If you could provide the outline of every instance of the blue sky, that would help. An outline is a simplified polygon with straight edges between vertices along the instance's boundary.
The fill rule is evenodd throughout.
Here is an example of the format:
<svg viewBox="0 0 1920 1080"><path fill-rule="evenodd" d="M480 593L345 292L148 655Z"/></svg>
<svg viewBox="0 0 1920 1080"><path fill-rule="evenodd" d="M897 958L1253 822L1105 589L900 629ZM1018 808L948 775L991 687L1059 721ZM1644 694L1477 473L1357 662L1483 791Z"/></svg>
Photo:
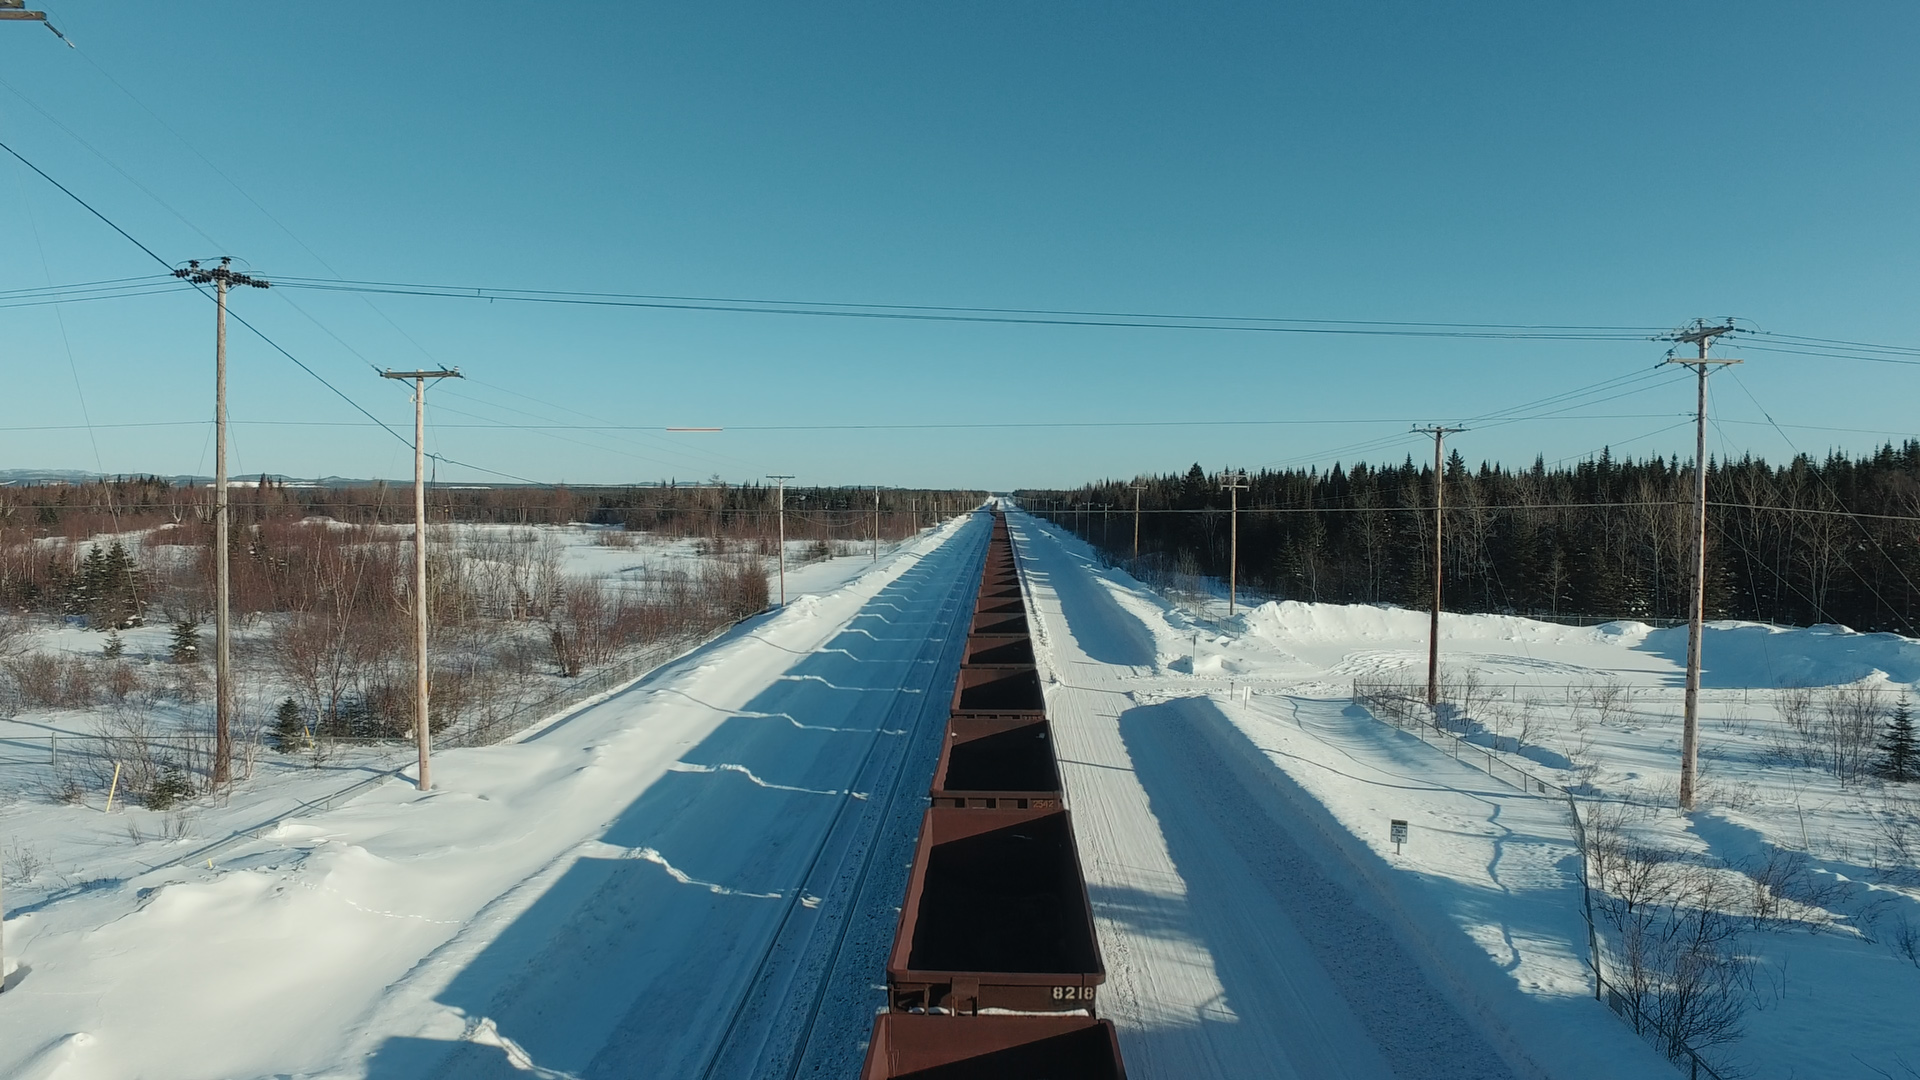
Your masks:
<svg viewBox="0 0 1920 1080"><path fill-rule="evenodd" d="M0 137L171 262L230 253L260 275L852 303L1075 309L1301 318L1662 327L1728 314L1773 332L1920 347L1918 69L1911 62L1920 9L1907 4L1090 4L676 4L134 5L48 1L73 50L31 24L0 25ZM430 393L430 449L514 476L575 483L796 473L802 482L1012 487L1216 465L1306 464L1422 453L1411 424L1475 417L1652 368L1667 348L1656 341L1487 340L944 323L555 306L277 289L237 297L236 310L354 399L405 433L407 394L368 368L457 365L474 378ZM0 467L175 472L210 470L211 306L192 293L0 310ZM1855 450L1913 431L1920 367L1748 351L1745 366L1715 380L1712 453ZM231 345L235 471L406 476L409 449L237 325ZM1675 370L1550 419L1482 426L1452 442L1469 460L1554 461L1595 451L1691 454L1691 391ZM159 265L9 158L0 157L0 292L155 273ZM1236 425L871 429L872 424L1128 424L1226 420ZM511 425L727 426L707 434L518 428ZM448 465L441 480L487 479Z"/></svg>

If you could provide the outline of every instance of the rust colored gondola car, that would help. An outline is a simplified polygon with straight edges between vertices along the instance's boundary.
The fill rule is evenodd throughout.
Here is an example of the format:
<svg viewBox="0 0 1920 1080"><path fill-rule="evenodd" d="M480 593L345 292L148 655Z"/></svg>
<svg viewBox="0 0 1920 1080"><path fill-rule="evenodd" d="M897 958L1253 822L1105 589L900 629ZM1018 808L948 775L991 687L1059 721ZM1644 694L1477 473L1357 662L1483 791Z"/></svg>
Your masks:
<svg viewBox="0 0 1920 1080"><path fill-rule="evenodd" d="M1027 1013L1093 1012L1096 991L1105 974L1067 810L957 809L936 807L926 810L887 970L890 1009L902 1012L938 1011L962 1014L999 1010Z"/></svg>
<svg viewBox="0 0 1920 1080"><path fill-rule="evenodd" d="M1043 718L987 718L955 716L950 719L930 791L933 807L1049 809L1063 806L1059 774L1053 749L1050 725Z"/></svg>
<svg viewBox="0 0 1920 1080"><path fill-rule="evenodd" d="M1126 1080L1112 1023L1087 1017L990 1016L961 1019L884 1012L877 1019L859 1080Z"/></svg>
<svg viewBox="0 0 1920 1080"><path fill-rule="evenodd" d="M1025 634L987 635L971 635L966 641L962 661L963 667L1006 667L1011 666L1032 667L1036 664L1030 636Z"/></svg>
<svg viewBox="0 0 1920 1080"><path fill-rule="evenodd" d="M1036 667L1022 666L963 667L959 670L949 715L1003 718L1045 718L1045 700Z"/></svg>

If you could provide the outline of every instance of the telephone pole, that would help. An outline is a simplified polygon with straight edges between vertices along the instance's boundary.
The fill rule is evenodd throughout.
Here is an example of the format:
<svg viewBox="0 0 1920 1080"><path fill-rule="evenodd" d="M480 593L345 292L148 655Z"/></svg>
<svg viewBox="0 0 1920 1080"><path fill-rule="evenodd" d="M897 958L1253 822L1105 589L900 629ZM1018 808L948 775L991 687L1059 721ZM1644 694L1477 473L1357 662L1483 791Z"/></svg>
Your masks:
<svg viewBox="0 0 1920 1080"><path fill-rule="evenodd" d="M794 478L792 474L769 474L767 478L776 480L777 487L779 534L779 585L780 605L783 610L786 602L785 595L785 578L784 484L785 480Z"/></svg>
<svg viewBox="0 0 1920 1080"><path fill-rule="evenodd" d="M880 488L876 485L874 489L874 519L873 542L873 562L877 564L879 548L880 520Z"/></svg>
<svg viewBox="0 0 1920 1080"><path fill-rule="evenodd" d="M1429 426L1424 428L1416 427L1413 431L1432 435L1435 442L1435 521L1433 559L1433 584L1431 612L1427 701L1430 710L1437 708L1438 688L1438 648L1441 601L1442 533L1444 490L1442 446L1445 435L1468 430L1460 427Z"/></svg>
<svg viewBox="0 0 1920 1080"><path fill-rule="evenodd" d="M231 718L233 702L230 655L229 491L227 474L226 345L226 311L228 290L232 285L268 289L270 282L230 270L231 257L222 257L218 268L202 269L198 260L191 260L186 268L173 271L173 275L197 285L214 284L216 292L216 353L215 468L214 491L215 513L215 588L216 744L211 783L217 786L231 780Z"/></svg>
<svg viewBox="0 0 1920 1080"><path fill-rule="evenodd" d="M1230 492L1231 505L1230 522L1229 618L1233 617L1235 611L1237 586L1237 501L1238 491L1250 489L1244 469L1228 474L1221 487Z"/></svg>
<svg viewBox="0 0 1920 1080"><path fill-rule="evenodd" d="M416 631L416 736L418 752L417 791L430 790L429 673L428 634L427 541L424 490L424 394L427 379L463 378L458 368L404 372L384 371L380 377L391 379L413 379L415 412L415 463L414 486L415 520L414 550L415 564L414 600Z"/></svg>
<svg viewBox="0 0 1920 1080"><path fill-rule="evenodd" d="M1709 347L1715 338L1736 331L1731 322L1712 325L1698 319L1691 327L1672 334L1667 340L1698 346L1696 358L1669 357L1664 363L1691 366L1697 373L1696 454L1694 465L1695 508L1693 564L1694 586L1690 616L1678 802L1683 811L1694 809L1698 751L1698 707L1704 622L1706 571L1706 449L1707 379L1711 369L1741 363L1738 359L1708 358Z"/></svg>
<svg viewBox="0 0 1920 1080"><path fill-rule="evenodd" d="M1139 542L1141 507L1141 492L1145 489L1145 485L1137 481L1130 486L1135 495L1133 542L1133 561L1137 564L1139 553Z"/></svg>

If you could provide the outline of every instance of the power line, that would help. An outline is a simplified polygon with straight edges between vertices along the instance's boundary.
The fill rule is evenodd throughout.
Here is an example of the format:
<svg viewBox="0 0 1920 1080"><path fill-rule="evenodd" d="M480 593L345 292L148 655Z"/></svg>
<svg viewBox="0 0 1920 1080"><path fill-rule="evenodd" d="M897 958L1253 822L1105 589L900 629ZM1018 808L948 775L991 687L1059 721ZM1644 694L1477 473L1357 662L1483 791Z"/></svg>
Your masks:
<svg viewBox="0 0 1920 1080"><path fill-rule="evenodd" d="M0 149L5 151L62 192L79 205L157 262L170 273L176 268L157 254L86 201L20 154L4 141L0 141Z"/></svg>
<svg viewBox="0 0 1920 1080"><path fill-rule="evenodd" d="M355 292L511 302L860 319L973 323L1404 337L1530 340L1645 341L1648 335L1639 328L1536 327L1513 324L1394 323L1339 320L1289 320L1265 317L1209 316L1177 316L1136 313L1075 312L1071 310L864 304L830 302L553 291L323 279L291 278L285 287L336 292Z"/></svg>

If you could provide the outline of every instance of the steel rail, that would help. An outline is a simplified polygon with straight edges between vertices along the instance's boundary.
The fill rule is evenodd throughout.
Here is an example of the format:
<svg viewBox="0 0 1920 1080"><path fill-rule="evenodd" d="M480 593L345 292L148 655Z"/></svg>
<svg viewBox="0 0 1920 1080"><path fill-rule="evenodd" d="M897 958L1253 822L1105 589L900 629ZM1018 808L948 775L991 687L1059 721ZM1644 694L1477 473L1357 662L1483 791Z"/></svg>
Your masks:
<svg viewBox="0 0 1920 1080"><path fill-rule="evenodd" d="M911 682L903 678L888 713L878 723L859 764L850 775L839 807L822 833L806 867L789 891L784 910L698 1076L710 1080L734 1043L741 1022L769 974L803 896L854 803L853 790L871 765L894 713L917 696L920 713L912 729L903 738L899 763L890 780L885 812L878 816L861 856L855 887L850 892L840 928L828 953L806 1019L797 1035L788 1076L794 1075L803 1060L849 926L872 859L874 845L890 818L901 788L901 775L911 757L911 742L925 720L928 690L941 676L943 668L936 660L922 664L930 650L937 657L951 646L958 617L978 582L966 569L975 568L984 557L986 545L984 538L975 550L959 557L963 566L940 605L926 640L910 662L912 667L926 666L931 669L917 695L906 694ZM932 627L945 623L946 633L935 636Z"/></svg>

